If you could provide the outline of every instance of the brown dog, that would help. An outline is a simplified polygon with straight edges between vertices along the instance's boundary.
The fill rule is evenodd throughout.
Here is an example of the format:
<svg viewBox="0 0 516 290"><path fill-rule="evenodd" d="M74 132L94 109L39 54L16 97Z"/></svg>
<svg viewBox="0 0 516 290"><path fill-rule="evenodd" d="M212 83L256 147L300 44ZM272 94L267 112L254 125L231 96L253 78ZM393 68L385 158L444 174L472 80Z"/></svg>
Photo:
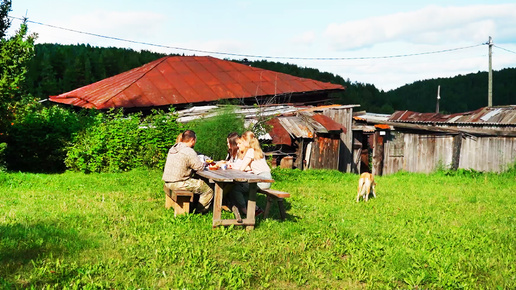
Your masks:
<svg viewBox="0 0 516 290"><path fill-rule="evenodd" d="M375 186L376 184L374 180L374 176L370 173L366 172L360 175L358 186L356 202L359 202L360 197L364 197L363 198L367 203L369 195L372 191L374 197L376 198L375 190Z"/></svg>

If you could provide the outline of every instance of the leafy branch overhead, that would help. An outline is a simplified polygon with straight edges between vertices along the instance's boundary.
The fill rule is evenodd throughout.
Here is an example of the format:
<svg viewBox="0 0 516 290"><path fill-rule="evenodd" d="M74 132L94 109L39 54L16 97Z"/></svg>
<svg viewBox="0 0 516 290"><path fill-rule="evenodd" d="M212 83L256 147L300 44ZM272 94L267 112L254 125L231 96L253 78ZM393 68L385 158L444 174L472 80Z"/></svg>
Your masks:
<svg viewBox="0 0 516 290"><path fill-rule="evenodd" d="M14 117L17 108L17 104L23 100L25 96L22 86L27 72L27 64L34 55L34 42L37 34L28 35L28 28L25 20L14 35L10 37L6 34L11 25L8 14L11 10L12 1L8 0L3 0L0 4L0 103L0 134L5 137L6 130Z"/></svg>

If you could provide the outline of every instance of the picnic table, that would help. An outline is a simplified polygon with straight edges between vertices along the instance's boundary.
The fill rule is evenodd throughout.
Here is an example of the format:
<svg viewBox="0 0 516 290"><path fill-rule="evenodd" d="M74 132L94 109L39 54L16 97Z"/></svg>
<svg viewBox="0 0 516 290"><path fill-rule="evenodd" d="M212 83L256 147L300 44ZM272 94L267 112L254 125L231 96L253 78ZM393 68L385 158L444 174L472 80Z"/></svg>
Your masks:
<svg viewBox="0 0 516 290"><path fill-rule="evenodd" d="M256 200L257 192L257 183L266 182L272 183L275 180L264 178L258 175L234 169L228 169L224 170L220 169L216 170L210 170L206 169L201 171L197 171L196 174L210 183L215 183L214 197L213 202L213 227L235 225L244 225L248 231L254 229L255 221ZM223 189L229 185L237 183L249 183L249 189L250 187L247 209L247 214L246 218L241 220L233 219L222 219L222 211Z"/></svg>

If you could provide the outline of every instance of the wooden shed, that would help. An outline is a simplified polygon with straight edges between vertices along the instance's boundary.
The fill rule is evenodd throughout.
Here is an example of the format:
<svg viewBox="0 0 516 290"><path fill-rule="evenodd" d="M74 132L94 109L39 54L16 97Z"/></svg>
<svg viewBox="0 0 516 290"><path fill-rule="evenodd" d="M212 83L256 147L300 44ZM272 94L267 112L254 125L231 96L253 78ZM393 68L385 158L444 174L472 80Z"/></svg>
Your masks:
<svg viewBox="0 0 516 290"><path fill-rule="evenodd" d="M372 172L377 175L391 174L402 170L410 172L423 172L427 173L440 169L470 169L487 172L499 172L503 171L516 162L516 106L505 106L503 107L486 107L470 112L445 115L436 113L419 113L407 111L399 111L384 120L369 118L365 115L355 118L356 126L368 126L375 125L374 130L371 134L373 141L367 144L372 155Z"/></svg>

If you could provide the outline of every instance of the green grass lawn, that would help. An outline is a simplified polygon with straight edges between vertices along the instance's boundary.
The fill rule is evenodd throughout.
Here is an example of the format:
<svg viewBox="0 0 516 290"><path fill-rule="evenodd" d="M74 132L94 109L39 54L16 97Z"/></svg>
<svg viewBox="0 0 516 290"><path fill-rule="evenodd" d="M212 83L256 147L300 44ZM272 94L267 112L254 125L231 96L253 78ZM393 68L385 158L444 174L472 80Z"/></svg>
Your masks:
<svg viewBox="0 0 516 290"><path fill-rule="evenodd" d="M259 220L254 231L247 232L241 227L211 228L212 214L174 217L173 210L165 210L160 171L138 170L121 174L95 174L69 173L52 175L16 173L0 173L0 287L45 289L108 288L236 289L240 288L265 289L305 288L310 289L390 289L394 288L469 289L516 289L516 173L512 172L499 175L460 172L449 175L442 172L429 175L400 173L377 178L378 198L365 202L355 203L358 176L334 171L275 170L273 188L290 192L292 197L286 200L287 218L283 223L278 220L277 207L272 208L272 219ZM260 194L258 204L264 207L265 199Z"/></svg>

